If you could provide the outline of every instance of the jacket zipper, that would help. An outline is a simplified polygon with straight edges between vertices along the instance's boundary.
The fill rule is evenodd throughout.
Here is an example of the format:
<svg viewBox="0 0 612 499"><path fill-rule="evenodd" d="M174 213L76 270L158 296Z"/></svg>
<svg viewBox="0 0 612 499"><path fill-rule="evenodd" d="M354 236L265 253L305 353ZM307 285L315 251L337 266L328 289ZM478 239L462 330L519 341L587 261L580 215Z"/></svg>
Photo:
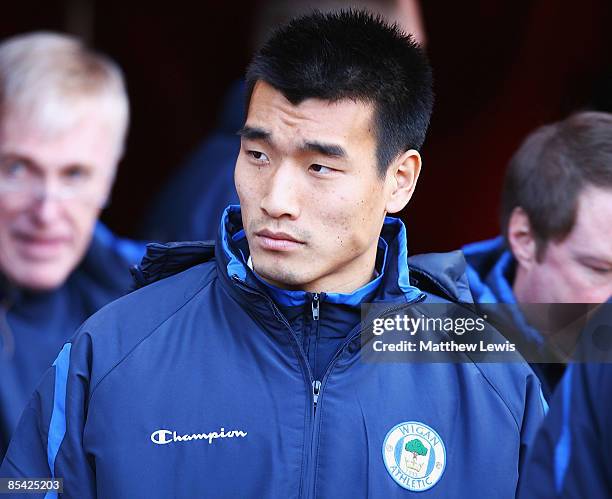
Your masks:
<svg viewBox="0 0 612 499"><path fill-rule="evenodd" d="M318 321L319 319L319 315L320 297L319 293L314 293L311 306L312 310L312 317L314 321Z"/></svg>
<svg viewBox="0 0 612 499"><path fill-rule="evenodd" d="M315 371L316 373L316 368L318 345L319 337L318 339L318 334L320 311L320 294L316 292L313 296L311 304L312 316L313 321L315 321L317 332L315 339L315 353L314 357L315 367ZM313 417L316 412L317 403L321 386L321 381L316 379L312 382L313 392Z"/></svg>
<svg viewBox="0 0 612 499"><path fill-rule="evenodd" d="M322 384L321 381L316 380L312 382L313 396L313 410L316 414L316 410L319 396Z"/></svg>
<svg viewBox="0 0 612 499"><path fill-rule="evenodd" d="M307 357L301 344L291 326L270 297L250 286L236 275L230 276L237 284L242 289L247 292L262 297L269 304L276 319L280 322L287 328L297 347L301 358L302 367L310 380L312 401L312 408L309 429L309 434L304 437L304 447L303 460L306 464L302 469L302 476L300 482L300 488L299 497L308 497L308 486L311 480L309 469L312 467L312 448L313 436L315 424L315 409L318 399L321 381L314 381L314 377L309 365ZM319 298L317 304L316 309L318 314Z"/></svg>
<svg viewBox="0 0 612 499"><path fill-rule="evenodd" d="M308 497L315 497L316 485L316 470L317 442L319 433L320 421L320 406L323 389L329 376L333 370L337 361L346 348L363 329L363 333L365 333L373 328L371 327L363 327L370 321L367 317L366 320L360 322L349 334L330 362L323 376L322 381L313 381L313 418L314 426L312 434L310 463L308 468L314 470L313 475L309 480ZM389 307L379 314L370 318L383 318L396 311L423 301L427 297L423 293L411 302L403 303ZM319 411L317 414L317 407L319 407Z"/></svg>
<svg viewBox="0 0 612 499"><path fill-rule="evenodd" d="M332 358L323 376L322 381L317 381L313 382L313 395L316 393L316 397L314 399L314 406L316 407L322 394L321 393L327 378L334 366L338 358L342 353L348 344L363 330L363 334L372 329L371 327L366 328L364 327L370 320L366 318L366 320L360 322L349 334L338 350ZM372 320L376 318L384 318L388 315L394 312L423 301L426 297L425 293L421 295L411 302L408 302L392 306L386 309L381 313L371 317ZM317 383L316 391L315 390L315 383Z"/></svg>

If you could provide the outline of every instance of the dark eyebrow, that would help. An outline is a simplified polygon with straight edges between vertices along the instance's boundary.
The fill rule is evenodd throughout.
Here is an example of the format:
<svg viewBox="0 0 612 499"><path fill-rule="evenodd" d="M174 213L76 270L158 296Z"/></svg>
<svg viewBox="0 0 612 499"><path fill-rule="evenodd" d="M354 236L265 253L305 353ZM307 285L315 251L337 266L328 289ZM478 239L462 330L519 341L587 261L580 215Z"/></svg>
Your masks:
<svg viewBox="0 0 612 499"><path fill-rule="evenodd" d="M256 127L245 126L238 130L237 135L243 138L251 140L262 140L270 143L271 133L261 128Z"/></svg>
<svg viewBox="0 0 612 499"><path fill-rule="evenodd" d="M348 156L345 149L338 145L334 144L329 144L318 142L309 142L304 143L303 149L321 154L325 156L337 158L344 158Z"/></svg>
<svg viewBox="0 0 612 499"><path fill-rule="evenodd" d="M317 141L307 141L301 146L301 150L318 153L325 156L336 158L344 158L348 156L344 148L338 145L319 142ZM249 140L258 140L272 143L272 134L264 129L263 128L247 126L246 125L237 132L239 136Z"/></svg>

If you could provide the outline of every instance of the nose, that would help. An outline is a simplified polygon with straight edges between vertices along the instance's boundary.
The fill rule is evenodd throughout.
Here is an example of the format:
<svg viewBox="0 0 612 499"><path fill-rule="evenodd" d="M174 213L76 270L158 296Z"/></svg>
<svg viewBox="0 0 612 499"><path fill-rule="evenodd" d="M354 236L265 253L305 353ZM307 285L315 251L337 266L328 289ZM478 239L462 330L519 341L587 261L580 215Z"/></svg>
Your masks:
<svg viewBox="0 0 612 499"><path fill-rule="evenodd" d="M273 218L277 218L286 217L292 219L298 218L300 213L299 201L297 193L298 188L297 184L298 180L297 173L290 165L285 164L279 166L269 179L265 194L261 201L260 207L267 215Z"/></svg>
<svg viewBox="0 0 612 499"><path fill-rule="evenodd" d="M33 220L40 225L47 225L53 222L59 218L62 210L62 202L59 196L52 191L54 190L50 185L46 185L41 188L32 201L30 208L30 212Z"/></svg>
<svg viewBox="0 0 612 499"><path fill-rule="evenodd" d="M47 225L55 221L60 216L61 208L60 203L57 199L46 196L35 201L31 209L32 216L35 222L40 225Z"/></svg>

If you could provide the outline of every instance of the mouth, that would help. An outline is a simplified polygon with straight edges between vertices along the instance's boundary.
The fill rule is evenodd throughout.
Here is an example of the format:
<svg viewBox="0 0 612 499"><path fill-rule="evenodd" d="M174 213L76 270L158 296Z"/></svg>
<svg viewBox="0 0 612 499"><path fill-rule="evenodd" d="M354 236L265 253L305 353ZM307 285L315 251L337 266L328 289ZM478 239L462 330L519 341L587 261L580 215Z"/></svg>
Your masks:
<svg viewBox="0 0 612 499"><path fill-rule="evenodd" d="M69 243L69 238L61 236L57 236L37 235L21 233L15 233L14 238L21 251L22 256L29 260L40 261L50 260L59 256L64 250Z"/></svg>
<svg viewBox="0 0 612 499"><path fill-rule="evenodd" d="M257 242L262 249L273 251L291 251L299 248L305 245L305 242L301 241L293 236L284 232L276 232L266 229L255 232Z"/></svg>

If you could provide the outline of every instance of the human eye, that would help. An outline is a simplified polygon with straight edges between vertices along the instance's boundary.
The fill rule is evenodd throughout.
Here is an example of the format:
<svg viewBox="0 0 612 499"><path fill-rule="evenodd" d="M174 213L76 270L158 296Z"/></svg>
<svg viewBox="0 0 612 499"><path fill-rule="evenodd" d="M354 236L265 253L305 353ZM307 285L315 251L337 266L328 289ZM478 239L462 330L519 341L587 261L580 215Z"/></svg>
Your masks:
<svg viewBox="0 0 612 499"><path fill-rule="evenodd" d="M600 275L604 276L612 273L612 262L608 262L607 260L588 258L581 261L583 267L593 274Z"/></svg>
<svg viewBox="0 0 612 499"><path fill-rule="evenodd" d="M612 268L610 267L601 266L597 265L589 265L589 267L594 273L602 275L606 275L612 272Z"/></svg>
<svg viewBox="0 0 612 499"><path fill-rule="evenodd" d="M247 153L254 161L255 163L260 164L268 164L270 161L266 154L260 151L252 150L248 150Z"/></svg>
<svg viewBox="0 0 612 499"><path fill-rule="evenodd" d="M90 169L82 165L71 165L66 168L62 171L62 176L65 181L72 183L76 183L86 181L91 175Z"/></svg>
<svg viewBox="0 0 612 499"><path fill-rule="evenodd" d="M18 180L22 179L27 176L30 172L30 168L28 164L25 160L18 158L4 158L0 164L0 171L3 177L8 180Z"/></svg>
<svg viewBox="0 0 612 499"><path fill-rule="evenodd" d="M321 175L328 175L336 171L336 170L326 166L318 164L314 164L310 165L309 169L315 173Z"/></svg>

